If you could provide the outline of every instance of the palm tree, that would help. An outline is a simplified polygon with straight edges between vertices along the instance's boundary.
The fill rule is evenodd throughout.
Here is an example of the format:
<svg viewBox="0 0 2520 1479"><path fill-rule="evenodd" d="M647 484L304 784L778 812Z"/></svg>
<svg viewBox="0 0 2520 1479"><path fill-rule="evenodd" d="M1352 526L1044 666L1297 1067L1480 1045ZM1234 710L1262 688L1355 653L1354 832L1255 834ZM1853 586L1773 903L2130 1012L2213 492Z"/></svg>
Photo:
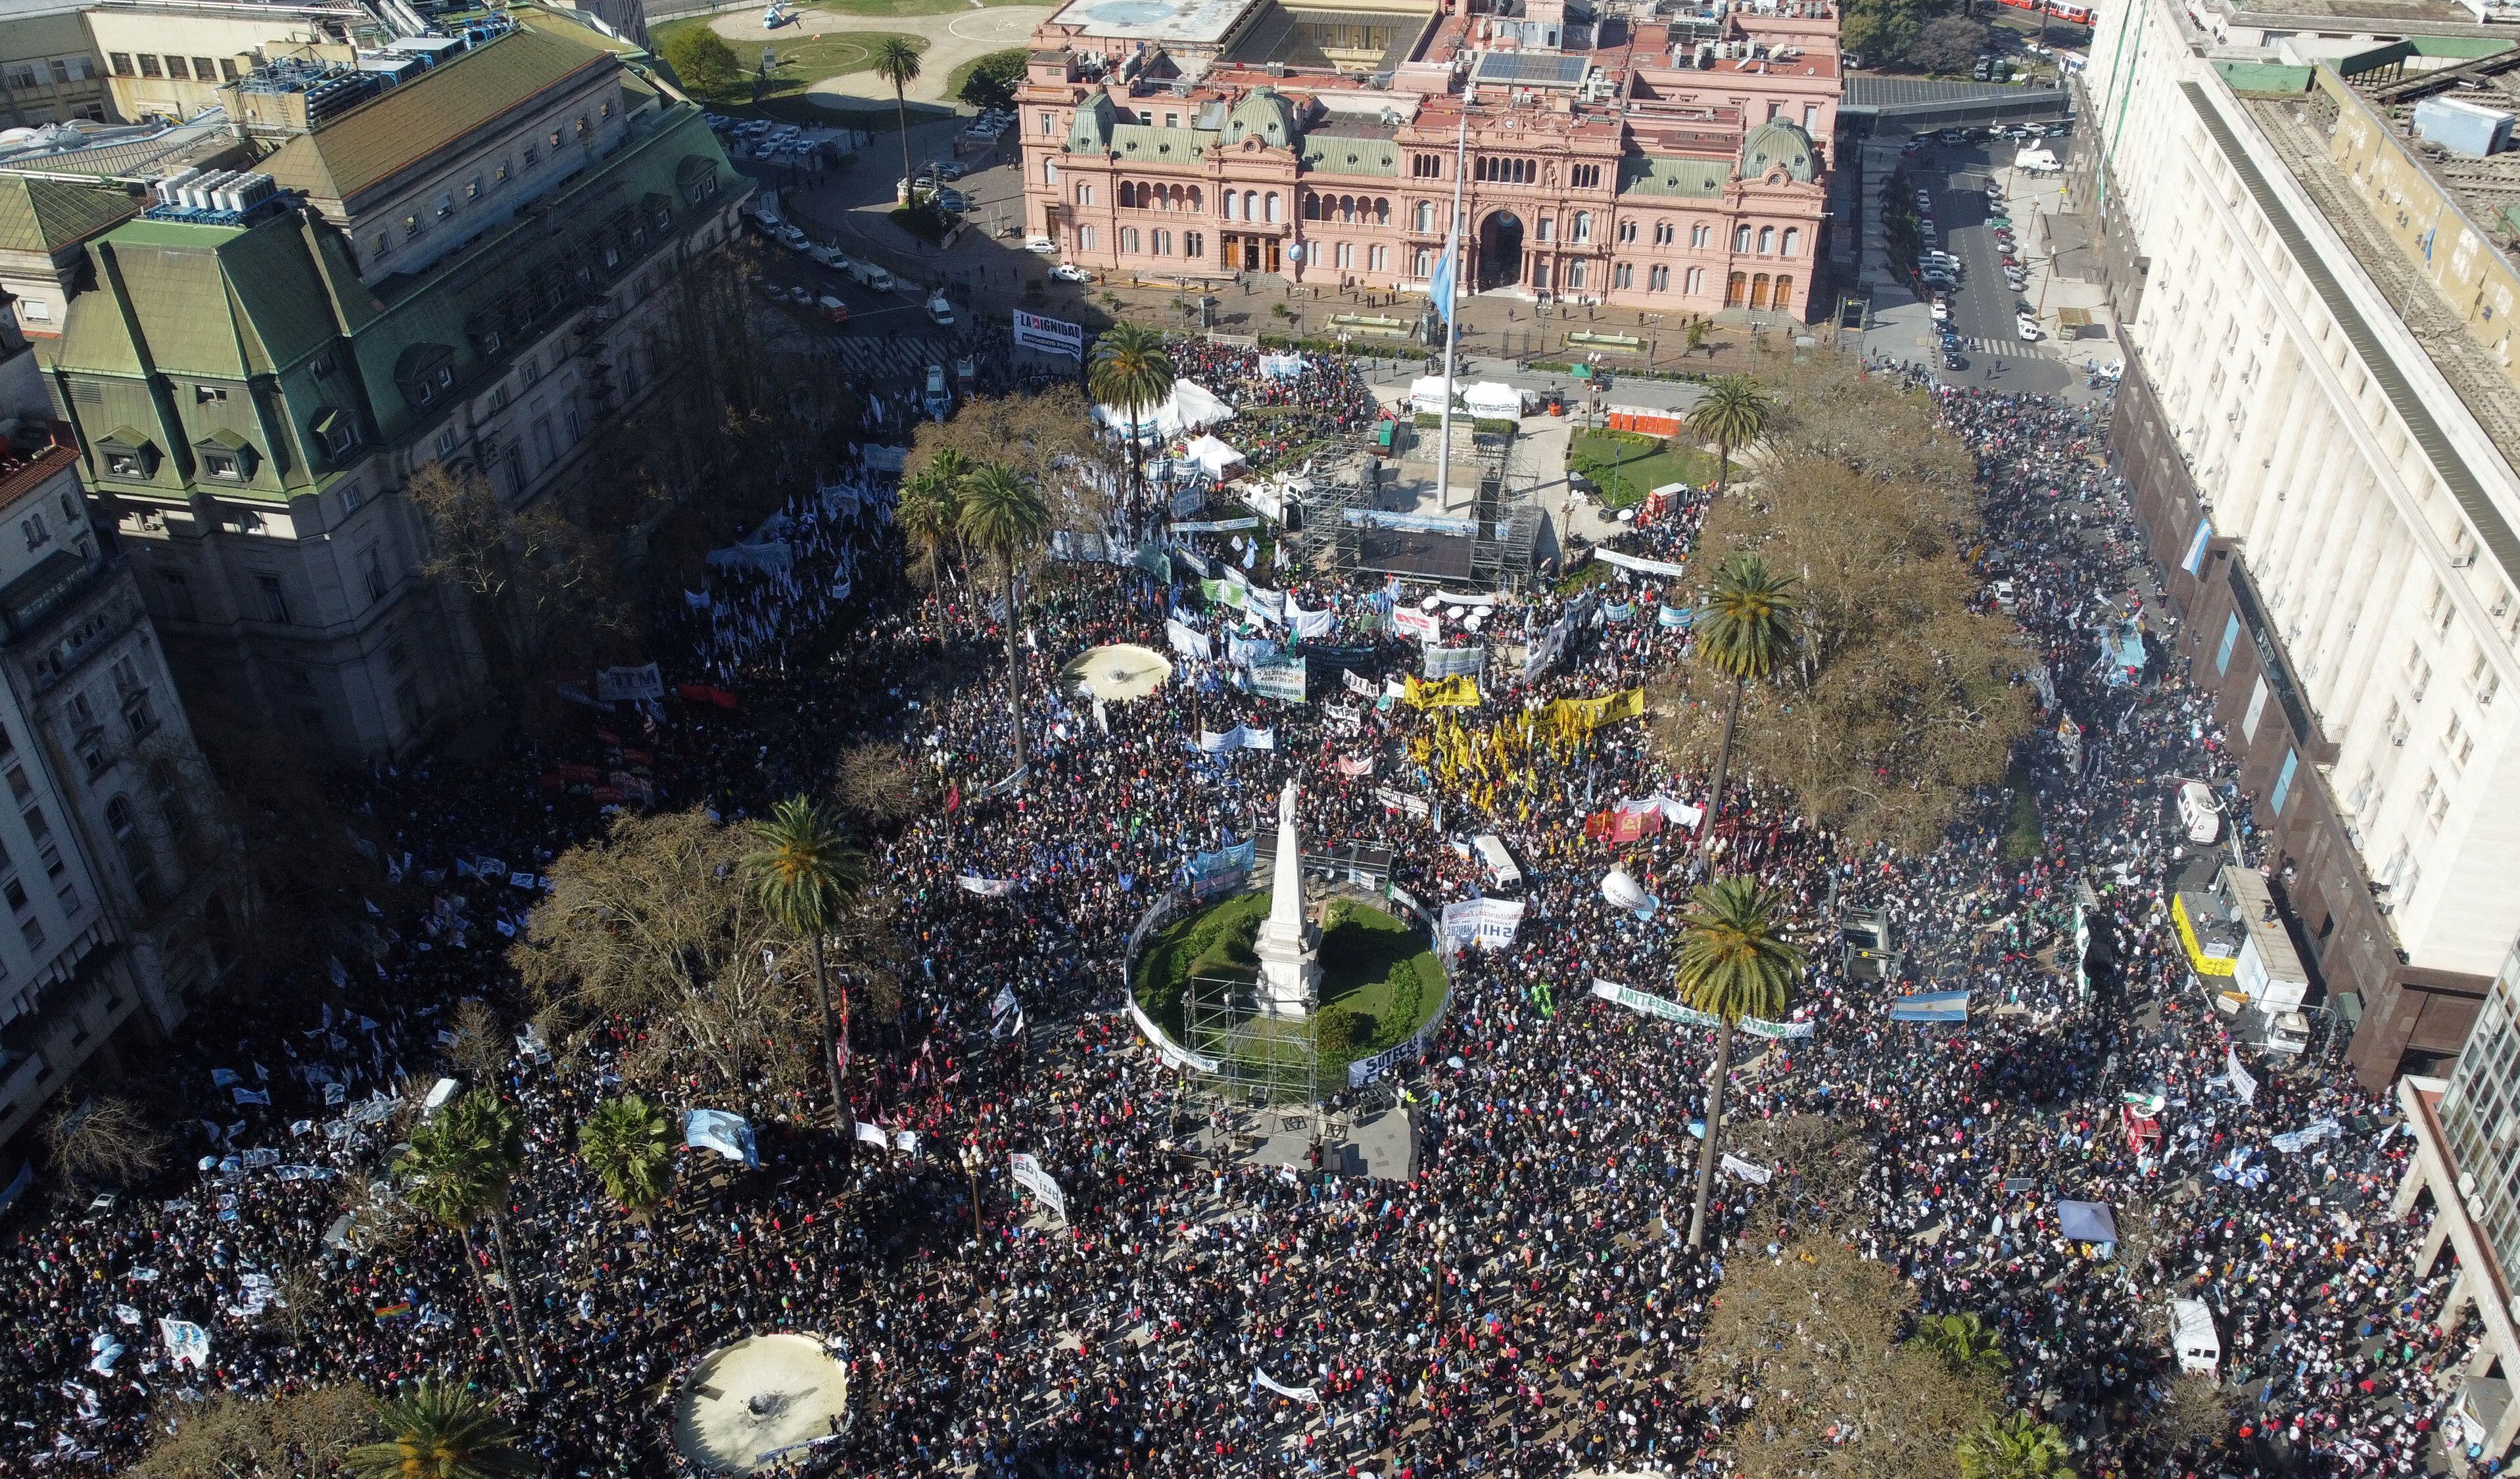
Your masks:
<svg viewBox="0 0 2520 1479"><path fill-rule="evenodd" d="M1707 392L1688 413L1688 426L1701 441L1710 440L1717 444L1720 456L1716 493L1719 498L1729 489L1730 457L1732 449L1750 444L1766 433L1776 403L1754 380L1744 376L1726 376L1709 382Z"/></svg>
<svg viewBox="0 0 2520 1479"><path fill-rule="evenodd" d="M1800 639L1799 616L1789 578L1775 575L1756 553L1736 550L1717 567L1713 588L1693 627L1693 641L1700 659L1733 681L1698 843L1700 859L1709 855L1720 811L1744 691L1749 681L1764 681L1788 659Z"/></svg>
<svg viewBox="0 0 2520 1479"><path fill-rule="evenodd" d="M1989 1417L1960 1441L1956 1451L1961 1479L2076 1479L2076 1471L2066 1463L2071 1452L2066 1440L2055 1424L2038 1421L2028 1412L2016 1412L2005 1417Z"/></svg>
<svg viewBox="0 0 2520 1479"><path fill-rule="evenodd" d="M911 193L912 175L911 154L906 115L906 84L922 75L922 66L919 50L904 36L891 36L877 47L873 68L881 79L894 87L902 150L902 176L906 193Z"/></svg>
<svg viewBox="0 0 2520 1479"><path fill-rule="evenodd" d="M2002 1349L1999 1333L1974 1312L1925 1318L1919 1323L1917 1338L1944 1359L1958 1372L1999 1374L2009 1369L2011 1364Z"/></svg>
<svg viewBox="0 0 2520 1479"><path fill-rule="evenodd" d="M1803 965L1802 954L1780 937L1778 917L1787 904L1784 894L1747 875L1718 878L1694 891L1689 911L1683 916L1676 978L1678 995L1686 1005L1720 1020L1688 1242L1692 1250L1702 1246L1706 1211L1717 1161L1731 1048L1736 1024L1744 1016L1777 1019L1785 1013L1788 989Z"/></svg>
<svg viewBox="0 0 2520 1479"><path fill-rule="evenodd" d="M1043 541L1051 520L1050 509L1030 479L1005 465L989 464L965 480L959 529L967 545L993 558L998 562L1004 599L1009 691L1016 767L1024 765L1020 647L1017 641L1019 579L1022 563Z"/></svg>
<svg viewBox="0 0 2520 1479"><path fill-rule="evenodd" d="M604 1185L608 1194L628 1209L642 1209L662 1200L672 1178L672 1148L668 1121L662 1110L634 1094L600 1103L580 1126L579 1144L581 1158Z"/></svg>
<svg viewBox="0 0 2520 1479"><path fill-rule="evenodd" d="M425 1377L394 1397L377 1402L377 1416L388 1436L384 1440L352 1450L346 1457L354 1479L503 1479L533 1474L537 1468L529 1456L517 1451L517 1435L476 1390L464 1383Z"/></svg>
<svg viewBox="0 0 2520 1479"><path fill-rule="evenodd" d="M1127 436L1134 506L1144 510L1146 494L1143 466L1143 445L1136 428L1143 416L1171 397L1176 376L1160 332L1125 321L1104 332L1096 339L1088 372L1088 387L1098 402L1118 407L1128 414L1131 423Z"/></svg>
<svg viewBox="0 0 2520 1479"><path fill-rule="evenodd" d="M832 1099L833 1122L845 1145L854 1145L852 1119L844 1094L838 1053L848 1034L847 1000L844 987L835 1037L824 942L827 932L865 890L865 856L848 846L841 825L819 803L799 794L778 803L771 816L751 827L760 848L742 861L754 896L768 916L790 935L810 942L822 1039L822 1053Z"/></svg>
<svg viewBox="0 0 2520 1479"><path fill-rule="evenodd" d="M412 1205L464 1238L467 1262L475 1273L480 1298L496 1323L495 1306L472 1250L471 1229L486 1218L490 1223L517 1336L519 1377L531 1381L536 1367L525 1339L523 1310L510 1257L505 1223L508 1188L523 1166L521 1128L516 1116L492 1092L478 1089L450 1103L413 1130L409 1147L395 1169L414 1184L406 1194Z"/></svg>
<svg viewBox="0 0 2520 1479"><path fill-rule="evenodd" d="M951 447L939 449L922 468L903 480L892 519L917 558L913 572L932 588L939 587L950 568L952 554L959 542L958 524L961 509L961 483L974 469L963 454Z"/></svg>
<svg viewBox="0 0 2520 1479"><path fill-rule="evenodd" d="M1711 328L1710 322L1703 318L1695 318L1690 321L1686 332L1685 349L1689 353L1703 348L1710 336Z"/></svg>

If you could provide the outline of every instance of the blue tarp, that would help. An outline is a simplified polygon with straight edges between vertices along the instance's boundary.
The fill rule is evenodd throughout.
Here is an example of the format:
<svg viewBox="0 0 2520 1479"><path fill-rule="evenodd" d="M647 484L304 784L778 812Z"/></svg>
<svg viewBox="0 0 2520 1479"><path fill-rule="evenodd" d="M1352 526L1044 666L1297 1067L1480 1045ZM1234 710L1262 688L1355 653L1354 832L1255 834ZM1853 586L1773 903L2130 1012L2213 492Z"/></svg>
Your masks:
<svg viewBox="0 0 2520 1479"><path fill-rule="evenodd" d="M1900 998L1888 1014L1893 1021L1965 1022L1970 992L1963 990L1911 994Z"/></svg>
<svg viewBox="0 0 2520 1479"><path fill-rule="evenodd" d="M2066 1237L2076 1241L2113 1243L2119 1239L2111 1209L2104 1203L2084 1201L2060 1200L2056 1204L2060 1232Z"/></svg>

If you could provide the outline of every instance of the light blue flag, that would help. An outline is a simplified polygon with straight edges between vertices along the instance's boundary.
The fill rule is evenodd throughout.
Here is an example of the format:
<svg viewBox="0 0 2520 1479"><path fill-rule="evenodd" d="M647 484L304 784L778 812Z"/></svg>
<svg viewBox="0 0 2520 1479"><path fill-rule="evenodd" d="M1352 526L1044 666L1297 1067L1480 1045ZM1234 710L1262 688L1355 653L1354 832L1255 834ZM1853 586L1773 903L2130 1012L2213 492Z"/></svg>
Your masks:
<svg viewBox="0 0 2520 1479"><path fill-rule="evenodd" d="M1458 226L1449 237L1442 255L1433 273L1430 284L1430 292L1437 310L1448 326L1452 323L1455 289L1455 265L1458 254Z"/></svg>

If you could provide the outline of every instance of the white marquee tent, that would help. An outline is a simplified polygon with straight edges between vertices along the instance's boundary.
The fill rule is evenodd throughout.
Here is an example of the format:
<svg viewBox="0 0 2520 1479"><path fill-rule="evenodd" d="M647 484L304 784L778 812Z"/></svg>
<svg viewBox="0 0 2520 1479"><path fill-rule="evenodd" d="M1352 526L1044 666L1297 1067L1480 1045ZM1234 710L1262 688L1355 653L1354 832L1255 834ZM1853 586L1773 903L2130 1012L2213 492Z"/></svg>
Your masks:
<svg viewBox="0 0 2520 1479"><path fill-rule="evenodd" d="M1136 422L1137 434L1168 438L1234 419L1234 409L1200 384L1188 380L1176 380L1169 399ZM1100 404L1094 413L1101 426L1125 428L1131 425L1131 413L1121 408Z"/></svg>

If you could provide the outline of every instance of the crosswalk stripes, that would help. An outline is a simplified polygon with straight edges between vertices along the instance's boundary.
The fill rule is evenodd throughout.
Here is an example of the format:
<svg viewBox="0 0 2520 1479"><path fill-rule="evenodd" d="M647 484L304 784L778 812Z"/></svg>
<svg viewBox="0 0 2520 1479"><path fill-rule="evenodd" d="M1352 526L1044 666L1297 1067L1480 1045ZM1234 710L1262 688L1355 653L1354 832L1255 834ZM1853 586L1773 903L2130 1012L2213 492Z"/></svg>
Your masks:
<svg viewBox="0 0 2520 1479"><path fill-rule="evenodd" d="M1998 357L2039 358L2044 357L2035 343L2017 340L1998 340L1972 336L1964 341L1973 352Z"/></svg>
<svg viewBox="0 0 2520 1479"><path fill-rule="evenodd" d="M927 366L944 362L945 349L923 338L896 339L845 336L825 340L847 371L872 383L922 382Z"/></svg>

